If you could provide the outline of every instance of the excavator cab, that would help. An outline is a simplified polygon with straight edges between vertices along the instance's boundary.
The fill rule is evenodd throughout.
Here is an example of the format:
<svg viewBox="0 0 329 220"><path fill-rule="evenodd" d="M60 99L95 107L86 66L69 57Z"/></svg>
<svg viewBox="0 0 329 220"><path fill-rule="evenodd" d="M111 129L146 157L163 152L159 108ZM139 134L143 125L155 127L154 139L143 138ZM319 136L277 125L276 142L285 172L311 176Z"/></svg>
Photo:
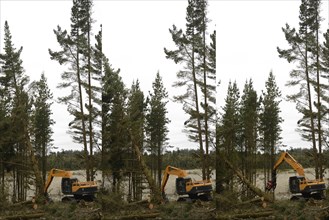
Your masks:
<svg viewBox="0 0 329 220"><path fill-rule="evenodd" d="M72 187L73 183L78 182L78 179L76 178L62 178L61 184L62 192L63 194L68 195L73 193L72 191Z"/></svg>
<svg viewBox="0 0 329 220"><path fill-rule="evenodd" d="M303 181L305 181L305 177L299 176L291 176L293 177L289 177L289 188L291 193L299 193L301 192L300 187L300 183Z"/></svg>
<svg viewBox="0 0 329 220"><path fill-rule="evenodd" d="M186 195L188 193L186 189L187 182L191 182L191 178L185 178L179 177L177 178L176 179L176 190L178 195Z"/></svg>

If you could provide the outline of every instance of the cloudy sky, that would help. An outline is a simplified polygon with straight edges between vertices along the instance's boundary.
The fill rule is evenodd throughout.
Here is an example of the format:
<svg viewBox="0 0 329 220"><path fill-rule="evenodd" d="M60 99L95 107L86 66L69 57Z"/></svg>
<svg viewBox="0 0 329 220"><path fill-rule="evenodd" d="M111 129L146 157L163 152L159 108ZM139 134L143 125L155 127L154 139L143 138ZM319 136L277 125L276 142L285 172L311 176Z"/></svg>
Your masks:
<svg viewBox="0 0 329 220"><path fill-rule="evenodd" d="M208 16L211 20L209 31L217 30L217 77L221 84L217 91L218 97L217 103L222 106L229 80L236 80L241 91L246 80L252 78L258 94L263 90L268 74L272 69L284 97L291 92L284 85L289 78L288 74L292 66L282 59L278 58L276 46L287 47L281 28L287 23L297 28L300 1L295 0L285 1L222 1L209 0ZM173 49L173 43L168 30L174 24L180 28L185 28L185 19L187 0L167 1L134 1L94 0L93 17L96 22L93 27L93 32L98 33L100 23L103 25L103 36L104 52L109 59L113 67L121 69L121 75L128 88L134 80L139 79L141 86L146 95L150 91L155 75L159 70L171 98L178 91L171 87L176 78L175 74L180 69L171 60L167 60L163 51L164 47ZM46 75L50 87L56 97L64 93L55 87L60 80L60 74L64 70L57 62L49 60L48 47L54 50L59 49L53 30L57 25L69 30L72 1L68 0L46 1L20 1L0 0L0 53L3 48L3 32L4 21L8 21L16 49L23 45L22 59L26 74L30 76L31 80L38 80L42 71ZM170 122L169 129L170 145L182 148L197 148L196 144L188 142L186 135L182 132L183 124L187 117L183 114L182 106L171 101L168 105ZM53 107L53 117L56 122L54 129L54 145L61 149L83 149L79 145L72 143L71 137L67 133L70 117L66 111L66 106L54 102ZM308 143L302 142L295 130L299 116L293 104L283 101L281 105L283 121L282 143L290 147L309 147ZM322 2L323 31L328 27L328 2Z"/></svg>

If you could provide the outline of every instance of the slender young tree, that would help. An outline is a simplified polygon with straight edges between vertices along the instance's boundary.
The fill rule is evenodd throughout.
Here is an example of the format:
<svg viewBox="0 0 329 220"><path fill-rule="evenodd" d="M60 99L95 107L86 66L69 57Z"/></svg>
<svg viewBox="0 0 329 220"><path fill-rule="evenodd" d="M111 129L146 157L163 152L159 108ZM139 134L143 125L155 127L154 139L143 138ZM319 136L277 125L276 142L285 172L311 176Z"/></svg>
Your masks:
<svg viewBox="0 0 329 220"><path fill-rule="evenodd" d="M227 93L225 100L225 104L223 108L223 112L222 116L219 120L217 139L218 137L218 143L217 148L219 154L216 159L222 162L220 162L221 167L217 167L220 169L216 169L216 182L218 177L219 186L227 185L230 190L233 190L233 174L221 158L224 157L231 161L237 161L238 157L237 152L239 144L239 138L241 131L240 124L240 114L239 116L240 108L240 97L239 90L235 81L234 83L229 82ZM224 189L218 189L217 192L218 193ZM235 164L236 166L239 164Z"/></svg>
<svg viewBox="0 0 329 220"><path fill-rule="evenodd" d="M128 145L128 129L126 111L126 106L127 92L124 84L119 74L119 70L114 70L109 63L107 59L103 59L104 72L102 88L102 160L102 170L105 175L112 175L113 183L112 191L117 192L120 190L120 182L122 178L122 171L124 168L124 152Z"/></svg>
<svg viewBox="0 0 329 220"><path fill-rule="evenodd" d="M242 170L245 176L250 182L255 184L256 178L256 160L257 146L258 132L259 110L259 102L258 98L257 93L254 89L252 80L250 78L249 82L246 82L244 88L243 93L241 97L240 109L241 125L241 142L240 149L242 157ZM247 197L251 196L251 192L243 186L244 194Z"/></svg>
<svg viewBox="0 0 329 220"><path fill-rule="evenodd" d="M138 146L140 152L143 152L144 140L144 134L145 116L146 106L143 92L141 91L138 79L136 82L133 82L128 99L127 114L128 114L130 139L132 152L134 152L132 156L133 159L137 159L133 165L138 169L134 169L135 172L132 173L132 178L133 200L140 200L142 197L142 180L141 182L143 176L140 165L138 162L138 158L136 158L136 151L133 147Z"/></svg>
<svg viewBox="0 0 329 220"><path fill-rule="evenodd" d="M324 41L321 47L320 59L322 71L323 71L322 77L324 81L329 81L329 29L327 29L326 33L323 34L324 38ZM322 99L325 103L326 104L322 104L322 108L324 112L323 114L323 118L322 119L327 128L329 123L328 110L329 97L328 93L329 89L329 84L323 83L322 85L324 88ZM329 134L329 130L327 129L323 129L323 139L328 141ZM328 145L328 143L325 144Z"/></svg>
<svg viewBox="0 0 329 220"><path fill-rule="evenodd" d="M106 108L106 102L103 98L105 81L105 68L109 73L109 71L113 72L110 66L106 57L103 53L102 36L102 25L100 25L100 30L95 37L96 42L92 50L91 68L93 75L93 79L99 84L93 86L94 90L93 99L93 103L98 105L99 108L93 107L94 121L95 125L93 128L94 131L92 135L95 143L98 147L99 152L100 150L101 156L100 163L100 167L99 167L102 172L102 187L104 187L105 178L106 174L106 162L105 156L106 158L106 152L103 141L103 137L105 136L106 122L106 117L108 108ZM92 170L92 176L94 176L94 170ZM95 127L99 130L97 132Z"/></svg>
<svg viewBox="0 0 329 220"><path fill-rule="evenodd" d="M146 117L146 129L145 127L147 137L147 141L150 147L152 155L156 155L157 160L157 164L156 168L157 172L157 183L160 188L161 183L162 165L162 155L165 149L166 142L168 139L167 135L168 133L168 129L167 125L170 121L166 115L168 113L167 110L166 105L168 102L168 94L163 84L161 76L158 72L152 86L153 90L150 94L150 98L148 111Z"/></svg>
<svg viewBox="0 0 329 220"><path fill-rule="evenodd" d="M34 109L32 117L33 130L34 142L35 149L41 160L41 171L44 184L46 180L47 164L47 155L52 145L52 141L53 141L52 137L53 131L51 126L55 123L51 117L52 113L51 109L52 101L53 96L48 86L46 77L43 72L40 79L34 85L34 97L33 95L34 100L33 105L34 105Z"/></svg>
<svg viewBox="0 0 329 220"><path fill-rule="evenodd" d="M280 109L279 105L281 101L281 93L276 83L275 78L272 72L270 72L269 76L265 84L266 90L263 94L262 105L261 109L260 120L260 132L262 135L262 140L264 151L264 177L265 175L264 182L265 184L270 180L271 176L271 172L275 162L275 157L277 149L278 144L280 140L281 127L280 125L283 120L280 116Z"/></svg>

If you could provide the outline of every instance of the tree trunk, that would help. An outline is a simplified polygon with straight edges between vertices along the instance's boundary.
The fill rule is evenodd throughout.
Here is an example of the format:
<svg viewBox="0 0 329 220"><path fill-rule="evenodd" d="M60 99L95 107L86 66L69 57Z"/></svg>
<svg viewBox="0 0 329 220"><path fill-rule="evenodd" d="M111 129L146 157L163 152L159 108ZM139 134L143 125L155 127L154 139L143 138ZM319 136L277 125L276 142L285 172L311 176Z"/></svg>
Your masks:
<svg viewBox="0 0 329 220"><path fill-rule="evenodd" d="M247 187L257 195L260 197L263 197L266 201L271 202L273 202L273 200L270 196L261 190L257 187L252 184L242 173L240 169L233 166L230 161L229 161L225 158L222 159L225 161L225 162L234 172Z"/></svg>
<svg viewBox="0 0 329 220"><path fill-rule="evenodd" d="M197 121L198 137L199 141L200 155L202 166L202 178L205 179L206 179L206 174L205 170L206 170L204 153L203 144L202 132L200 114L198 97L197 84L195 65L194 50L194 46L193 44L192 61L192 71L194 88L195 102L196 111L197 117Z"/></svg>
<svg viewBox="0 0 329 220"><path fill-rule="evenodd" d="M316 34L316 73L317 79L316 83L317 103L318 112L317 113L317 123L318 129L317 127L318 133L318 143L319 157L317 157L319 161L318 160L319 170L319 177L316 178L323 178L323 172L324 170L322 168L323 164L322 157L322 136L321 117L322 119L321 113L322 115L321 108L321 100L320 91L321 93L320 86L320 71L319 50L320 52L319 45L319 32L317 29ZM318 24L319 22L317 18L318 18L318 13L316 16L316 23Z"/></svg>
<svg viewBox="0 0 329 220"><path fill-rule="evenodd" d="M30 213L18 215L8 216L4 217L0 217L0 219L11 220L29 219L35 219L43 217L46 213L41 213L41 212L39 213Z"/></svg>
<svg viewBox="0 0 329 220"><path fill-rule="evenodd" d="M31 143L30 140L28 132L25 127L25 138L28 152L30 155L31 162L33 171L35 178L36 184L36 188L37 196L43 196L43 183L41 173L39 169L38 162L35 156L33 148Z"/></svg>
<svg viewBox="0 0 329 220"><path fill-rule="evenodd" d="M80 49L78 45L77 44L77 64L76 62L77 74L78 85L79 95L79 100L81 116L82 130L83 141L84 149L84 153L86 169L86 177L87 181L90 181L90 169L88 152L86 136L86 128L84 114L83 98L82 93L82 83L80 75L79 53ZM79 33L78 34L79 36Z"/></svg>
<svg viewBox="0 0 329 220"><path fill-rule="evenodd" d="M88 83L88 93L89 107L88 105L89 113L89 156L90 180L93 181L94 179L94 171L93 152L93 128L92 124L93 118L92 111L93 113L92 102L92 91L91 86L92 88L91 79L91 52L90 47L91 49L90 40L90 15L88 11L88 17L89 15L88 22L88 30L87 34L88 40ZM88 10L89 11L90 11L89 7Z"/></svg>
<svg viewBox="0 0 329 220"><path fill-rule="evenodd" d="M150 170L144 161L142 153L140 151L139 146L137 146L134 142L133 136L132 138L132 144L138 161L146 178L152 193L153 193L153 198L155 202L161 202L162 199L160 189L152 177Z"/></svg>
<svg viewBox="0 0 329 220"><path fill-rule="evenodd" d="M244 219L249 219L254 218L267 217L273 215L273 211L262 211L264 212L247 213L238 214L223 216L219 216L215 219L235 219L239 218Z"/></svg>
<svg viewBox="0 0 329 220"><path fill-rule="evenodd" d="M207 80L206 61L206 35L205 37L206 31L205 11L205 9L204 7L203 14L203 31L202 29L203 35L203 67L204 91L204 105L205 113L204 117L205 129L205 151L206 149L205 158L206 179L210 180L210 171L209 166L210 162L209 153L209 142L208 123L208 101L207 84Z"/></svg>
<svg viewBox="0 0 329 220"><path fill-rule="evenodd" d="M158 157L157 155L158 159L157 157L158 160L157 169L158 167L157 171L158 177L158 185L159 189L161 185L162 169L162 162L161 147L161 143L158 143Z"/></svg>
<svg viewBox="0 0 329 220"><path fill-rule="evenodd" d="M305 68L306 80L307 84L308 102L310 114L311 133L312 138L312 142L313 146L312 145L314 161L315 165L315 171L316 179L320 178L319 177L319 167L318 154L317 150L315 132L314 119L313 119L314 117L312 105L313 105L311 95L310 80L309 75L308 60L308 56L307 49L308 51L308 46L306 43L305 62L306 66Z"/></svg>

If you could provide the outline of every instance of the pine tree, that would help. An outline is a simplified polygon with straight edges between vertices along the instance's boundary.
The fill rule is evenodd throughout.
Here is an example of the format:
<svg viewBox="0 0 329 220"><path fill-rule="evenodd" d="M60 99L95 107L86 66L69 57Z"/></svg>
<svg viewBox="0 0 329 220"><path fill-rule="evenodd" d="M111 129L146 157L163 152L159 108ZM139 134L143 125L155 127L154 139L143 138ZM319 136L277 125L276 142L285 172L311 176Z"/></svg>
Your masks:
<svg viewBox="0 0 329 220"><path fill-rule="evenodd" d="M13 201L17 200L22 201L26 199L27 193L25 186L27 182L28 176L27 167L32 167L32 170L35 177L36 187L38 193L42 193L42 179L39 172L38 163L35 157L33 149L30 140L29 124L28 124L30 117L30 100L25 88L29 82L29 78L24 73L24 71L20 57L22 50L22 46L17 52L12 42L12 38L7 20L6 20L4 30L5 35L4 40L4 54L0 54L0 58L2 65L3 74L1 78L2 90L7 96L4 107L5 111L8 111L9 118L8 123L9 127L4 127L8 135L5 141L8 144L9 152L14 152L16 165L13 168L13 195L12 197Z"/></svg>
<svg viewBox="0 0 329 220"><path fill-rule="evenodd" d="M240 97L239 90L235 81L233 84L229 82L227 93L225 100L225 105L223 108L223 114L219 121L217 138L218 140L217 150L218 152L217 159L219 164L216 168L216 182L218 181L219 186L227 185L231 191L233 188L233 174L223 161L222 156L232 161L237 161L237 148L240 144L239 143L239 137L241 132L240 123L240 117L239 112L240 106ZM219 193L224 189L217 189L217 193ZM235 164L236 166L239 164Z"/></svg>
<svg viewBox="0 0 329 220"><path fill-rule="evenodd" d="M322 78L323 76L324 80L328 81L329 77L329 29L323 34L324 38L324 41L321 47L320 59L322 71L323 71ZM328 109L329 97L328 92L324 92L329 90L329 85L327 84L322 84L324 88L322 100L327 104L322 104L323 111L325 112L322 119L323 123L324 124L328 124L329 120L328 113ZM329 130L328 129L324 129L323 134L323 139L328 141L329 134Z"/></svg>
<svg viewBox="0 0 329 220"><path fill-rule="evenodd" d="M258 126L259 114L259 101L257 96L257 92L254 89L252 80L250 78L249 82L246 82L244 87L243 94L241 98L240 108L241 126L242 131L241 132L241 141L240 150L242 158L241 157L242 166L242 170L245 176L251 183L255 183L256 179L256 174L255 176L256 170L256 161L255 159L257 151ZM243 189L245 194L244 195L248 197L251 195L249 190Z"/></svg>
<svg viewBox="0 0 329 220"><path fill-rule="evenodd" d="M147 142L150 147L151 151L151 155L156 155L157 163L156 167L157 173L157 181L159 188L161 183L162 165L162 154L165 150L165 146L167 139L168 129L167 124L170 122L166 115L167 113L166 105L168 102L168 94L163 84L161 76L158 71L152 87L154 92L150 93L149 110L146 116L146 128L145 128L147 136Z"/></svg>
<svg viewBox="0 0 329 220"><path fill-rule="evenodd" d="M90 46L88 43L88 38L87 33L90 33L90 17L91 3L87 0L73 0L73 5L71 11L71 30L69 35L66 30L63 31L59 25L54 31L58 42L62 50L57 52L55 52L49 49L49 53L52 60L57 60L61 65L70 64L71 66L69 70L61 74L62 81L58 86L58 88L72 88L69 95L59 98L60 102L67 105L67 111L75 118L69 124L73 140L79 143L83 143L84 155L86 170L86 176L87 180L92 179L92 169L90 162L90 152L88 152L87 133L87 122L89 118L86 114L83 92L83 85L90 85L83 81L86 76L89 80L89 74L91 69L90 58L91 57ZM91 143L89 139L89 143L91 147L93 141L91 137ZM87 104L87 107L91 110L91 106ZM92 129L89 123L89 132ZM86 59L88 60L86 66Z"/></svg>
<svg viewBox="0 0 329 220"><path fill-rule="evenodd" d="M98 82L98 86L94 85L94 93L92 97L94 105L97 104L99 108L93 107L92 109L95 125L93 134L95 145L96 143L101 153L100 166L102 173L103 182L103 188L106 174L105 169L106 171L105 155L106 157L105 149L103 143L103 136L105 136L105 132L106 116L107 112L106 105L103 101L103 92L105 81L105 69L112 72L112 69L108 66L109 64L106 57L103 53L102 38L102 24L98 33L95 37L96 42L92 50L91 68L93 75L93 79ZM92 170L92 176L94 176L94 170ZM97 132L95 127L99 130ZM107 67L104 66L107 65Z"/></svg>
<svg viewBox="0 0 329 220"><path fill-rule="evenodd" d="M132 152L134 152L131 159L136 158L136 153L133 146L138 146L140 152L143 152L144 140L144 134L145 116L146 106L143 93L140 88L139 81L138 79L136 82L133 82L128 99L127 111L129 123L129 130L131 145ZM133 165L135 168L135 172L133 172L132 179L133 198L136 200L142 200L142 181L143 175L141 172L141 168L137 162Z"/></svg>
<svg viewBox="0 0 329 220"><path fill-rule="evenodd" d="M5 20L4 33L4 53L0 55L1 63L3 63L2 69L3 71L2 83L3 87L3 92L7 95L4 99L4 110L7 111L8 117L8 123L5 129L5 131L1 138L7 146L7 150L13 153L13 160L16 164L13 168L13 201L21 201L25 200L25 191L23 186L27 178L23 173L24 165L27 161L25 156L26 150L24 143L25 136L24 127L28 125L23 122L28 121L28 117L26 113L26 93L23 91L28 82L28 78L24 75L24 71L22 65L22 61L20 57L23 48L22 47L17 51L12 42L12 38L9 27L8 22ZM5 133L8 136L4 138Z"/></svg>
<svg viewBox="0 0 329 220"><path fill-rule="evenodd" d="M199 25L197 25L196 30L201 37L200 44L198 47L197 51L199 62L198 67L197 67L200 73L199 85L203 96L203 102L201 102L201 106L204 111L202 115L204 131L205 149L205 158L206 178L210 180L210 156L209 158L210 150L210 144L214 138L214 132L211 132L215 126L215 108L216 100L215 96L216 88L216 72L215 68L216 57L214 53L216 53L216 45L215 36L210 36L212 41L210 46L207 45L206 37L207 27L209 21L207 17L207 7L208 3L204 0L197 0L197 7L196 11L199 11Z"/></svg>
<svg viewBox="0 0 329 220"><path fill-rule="evenodd" d="M43 180L44 183L46 181L47 163L47 155L49 152L52 145L52 141L53 141L52 137L53 131L51 126L55 123L51 117L52 113L51 108L53 95L48 87L47 80L43 72L40 79L34 85L34 103L33 101L34 109L32 122L33 128L34 144L36 152L41 159L41 168Z"/></svg>
<svg viewBox="0 0 329 220"><path fill-rule="evenodd" d="M318 49L316 36L318 35L317 31L319 27L318 5L314 9L314 2L309 0L302 0L300 7L299 24L299 28L298 32L287 24L286 27L282 29L285 35L285 37L290 47L289 49L283 49L277 48L279 55L279 57L284 58L289 62L297 62L298 64L297 68L292 70L290 73L291 80L286 84L289 86L299 86L299 90L298 92L287 97L289 100L295 102L297 110L304 116L298 121L299 131L304 139L312 142L313 155L315 166L315 170L316 178L319 178L321 175L318 151L316 141L316 119L317 115L313 107L313 100L311 88L314 85L312 75L314 64L313 53L317 54ZM318 56L316 54L317 59L315 69L319 68ZM317 99L316 105L319 106L321 102ZM321 122L317 125L321 127ZM318 98L320 98L319 93L318 94ZM316 85L316 91L318 88Z"/></svg>
<svg viewBox="0 0 329 220"><path fill-rule="evenodd" d="M173 60L176 64L181 63L185 64L184 69L179 71L176 76L178 80L174 83L173 87L182 87L186 88L186 92L181 95L174 96L174 100L183 104L183 110L189 115L189 119L184 122L188 136L193 141L199 143L200 155L202 166L202 175L205 180L206 178L206 172L203 142L201 118L200 101L198 86L199 80L198 81L197 63L196 50L200 47L201 37L196 28L197 28L201 21L200 20L197 0L189 0L188 3L186 18L186 30L184 34L181 28L179 31L175 25L169 30L172 36L172 38L177 48L176 50L170 50L164 49L167 58Z"/></svg>
<svg viewBox="0 0 329 220"><path fill-rule="evenodd" d="M311 64L310 68L312 72L312 78L311 83L314 89L315 93L315 98L314 105L316 109L316 123L316 129L318 145L318 154L319 174L319 178L323 179L325 169L323 168L324 164L322 152L323 152L324 129L325 131L326 129L322 127L325 123L327 112L326 104L324 106L324 102L326 98L325 92L328 87L324 85L321 80L322 70L320 59L321 52L319 36L320 34L320 23L322 19L320 15L320 10L321 0L310 0L309 3L309 15L308 13L309 19L310 29L312 36L313 43L311 48Z"/></svg>
<svg viewBox="0 0 329 220"><path fill-rule="evenodd" d="M93 154L95 139L94 141L95 134L94 127L98 112L96 106L96 102L94 102L96 98L95 92L100 90L98 88L96 85L95 79L101 79L93 77L94 73L92 66L91 60L93 55L92 51L91 42L91 37L92 25L93 21L91 16L92 12L92 7L93 5L91 0L81 0L81 6L82 10L80 12L81 20L81 24L83 24L81 28L82 34L84 34L86 39L83 50L84 61L85 63L84 69L87 75L85 80L86 82L82 84L86 91L88 101L85 105L88 112L87 118L88 116L87 134L89 137L89 157L90 179L94 181L94 176L95 172L94 167L94 158Z"/></svg>
<svg viewBox="0 0 329 220"><path fill-rule="evenodd" d="M260 115L260 131L262 135L262 140L264 151L264 183L266 184L271 177L271 172L275 162L275 157L277 149L278 143L280 139L281 128L280 123L284 120L280 116L280 109L279 105L281 101L281 93L276 83L275 78L272 72L270 72L268 79L265 84L266 90L267 91L263 92L262 107L261 106L262 111Z"/></svg>
<svg viewBox="0 0 329 220"><path fill-rule="evenodd" d="M112 191L119 191L120 184L119 184L122 178L121 173L124 168L124 152L128 145L128 129L126 111L126 106L127 92L120 76L119 75L119 70L114 70L109 63L107 59L104 59L104 74L102 88L102 163L102 170L106 175L112 173L113 185ZM109 166L112 170L107 170Z"/></svg>

